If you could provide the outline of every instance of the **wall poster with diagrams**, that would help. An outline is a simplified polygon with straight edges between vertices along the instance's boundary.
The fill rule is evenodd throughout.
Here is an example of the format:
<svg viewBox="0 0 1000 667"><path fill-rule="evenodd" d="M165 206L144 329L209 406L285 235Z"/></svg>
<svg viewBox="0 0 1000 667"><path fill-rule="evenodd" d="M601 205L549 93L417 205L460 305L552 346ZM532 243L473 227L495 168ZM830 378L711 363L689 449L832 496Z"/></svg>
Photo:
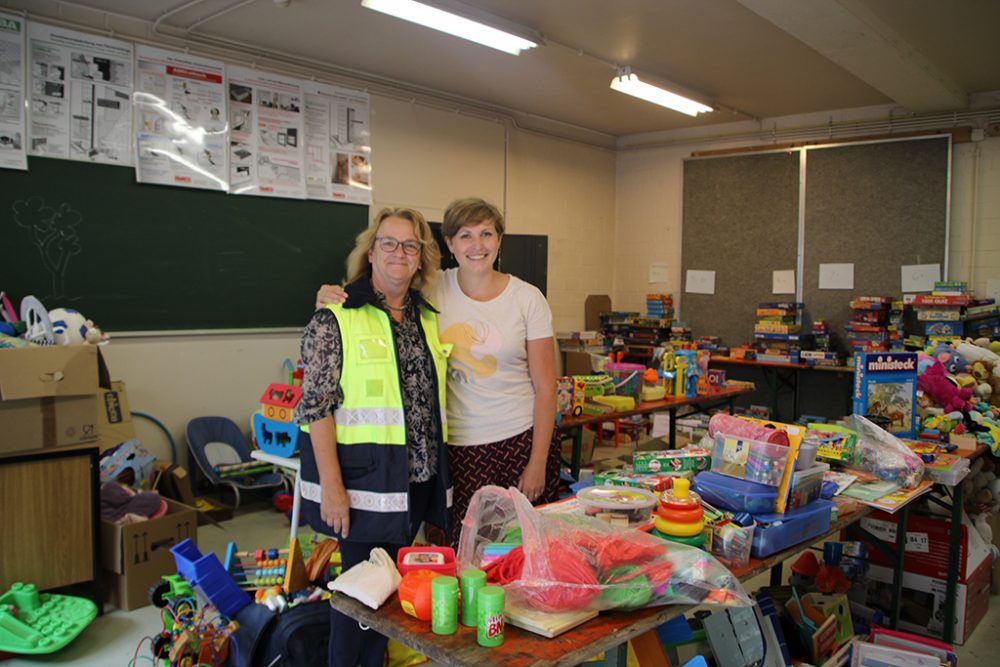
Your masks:
<svg viewBox="0 0 1000 667"><path fill-rule="evenodd" d="M305 94L306 162L306 181L308 198L370 205L372 197L369 116L370 99L367 93L342 88L308 80L302 84Z"/></svg>
<svg viewBox="0 0 1000 667"><path fill-rule="evenodd" d="M136 77L134 101L136 136L136 179L141 182L228 191L228 161L225 68L223 62L147 46L138 45L136 56Z"/></svg>
<svg viewBox="0 0 1000 667"><path fill-rule="evenodd" d="M29 99L29 153L33 155L126 165L131 165L131 97L133 81L133 45L128 42L32 22L29 26L28 56L30 77Z"/></svg>
<svg viewBox="0 0 1000 667"><path fill-rule="evenodd" d="M305 199L303 93L300 80L242 67L228 66L227 71L228 100L230 121L230 192L234 194L252 194Z"/></svg>
<svg viewBox="0 0 1000 667"><path fill-rule="evenodd" d="M27 170L24 113L24 79L25 21L20 17L0 12L0 168Z"/></svg>

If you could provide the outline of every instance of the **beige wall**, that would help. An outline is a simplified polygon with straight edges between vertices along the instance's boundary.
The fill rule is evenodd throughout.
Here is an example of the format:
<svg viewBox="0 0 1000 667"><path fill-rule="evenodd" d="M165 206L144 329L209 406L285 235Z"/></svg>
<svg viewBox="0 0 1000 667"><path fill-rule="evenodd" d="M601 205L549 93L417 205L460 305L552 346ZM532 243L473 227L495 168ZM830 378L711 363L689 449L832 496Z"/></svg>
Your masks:
<svg viewBox="0 0 1000 667"><path fill-rule="evenodd" d="M509 232L549 235L549 293L558 329L582 327L583 300L587 293L608 291L612 273L614 231L615 153L506 128L495 121L373 96L372 112L374 211L383 206L410 206L422 211L431 220L440 220L449 201L475 193L502 206L506 198ZM299 334L249 333L239 334L137 338L115 338L103 351L113 378L125 380L132 409L151 414L164 423L174 436L180 462L186 462L184 428L190 418L207 415L226 415L249 431L249 418L268 383L284 379L283 360L297 358ZM169 457L169 445L159 430L146 420L138 420L139 437L149 449L160 457ZM312 313L303 312L303 325Z"/></svg>
<svg viewBox="0 0 1000 667"><path fill-rule="evenodd" d="M651 291L672 293L683 317L683 298L680 268L682 205L683 159L695 151L724 147L718 143L687 144L682 147L630 149L619 152L617 163L616 229L617 249L612 303L615 309L645 311L644 295ZM949 247L949 280L969 280L976 295L989 296L1000 292L1000 138L994 137L973 143L956 144L953 149L951 228ZM666 262L670 278L669 283L648 283L651 262Z"/></svg>

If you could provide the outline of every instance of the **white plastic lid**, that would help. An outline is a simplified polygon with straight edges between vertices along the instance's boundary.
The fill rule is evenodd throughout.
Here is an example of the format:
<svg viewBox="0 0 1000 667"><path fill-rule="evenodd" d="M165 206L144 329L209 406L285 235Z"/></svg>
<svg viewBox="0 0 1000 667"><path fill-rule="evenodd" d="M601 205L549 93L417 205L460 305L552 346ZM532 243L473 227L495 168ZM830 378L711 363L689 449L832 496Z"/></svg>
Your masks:
<svg viewBox="0 0 1000 667"><path fill-rule="evenodd" d="M578 492L577 496L581 503L602 509L624 511L635 509L651 508L657 504L657 496L647 489L632 487L605 485L584 488Z"/></svg>

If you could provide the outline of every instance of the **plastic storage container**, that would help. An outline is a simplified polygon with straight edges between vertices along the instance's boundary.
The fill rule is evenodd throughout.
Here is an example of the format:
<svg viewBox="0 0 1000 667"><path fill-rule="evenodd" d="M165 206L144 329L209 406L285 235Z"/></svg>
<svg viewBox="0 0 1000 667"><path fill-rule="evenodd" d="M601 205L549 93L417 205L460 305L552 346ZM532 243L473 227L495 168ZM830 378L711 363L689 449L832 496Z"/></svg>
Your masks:
<svg viewBox="0 0 1000 667"><path fill-rule="evenodd" d="M803 507L783 514L754 515L757 525L753 535L751 554L754 558L764 558L795 545L817 537L829 530L833 511L835 506L831 501L819 499Z"/></svg>
<svg viewBox="0 0 1000 667"><path fill-rule="evenodd" d="M789 447L720 433L715 435L711 469L716 472L730 476L772 486L779 486L788 460Z"/></svg>
<svg viewBox="0 0 1000 667"><path fill-rule="evenodd" d="M455 576L456 570L455 554L452 547L422 546L418 547L401 547L397 556L397 569L402 576L411 571L421 569L429 570L444 575Z"/></svg>
<svg viewBox="0 0 1000 667"><path fill-rule="evenodd" d="M586 515L606 519L614 525L619 520L632 528L648 522L657 503L657 496L646 489L615 486L597 486L583 489L576 495Z"/></svg>
<svg viewBox="0 0 1000 667"><path fill-rule="evenodd" d="M604 365L604 371L614 379L614 394L624 396L632 396L638 403L640 399L643 377L646 368L643 364L609 362Z"/></svg>
<svg viewBox="0 0 1000 667"><path fill-rule="evenodd" d="M756 522L751 522L751 525L745 527L732 522L721 525L711 526L710 535L710 553L730 570L747 566L750 558L754 531L756 526Z"/></svg>
<svg viewBox="0 0 1000 667"><path fill-rule="evenodd" d="M823 474L831 469L828 463L818 463L807 469L795 471L786 507L786 511L802 507L819 498L823 483Z"/></svg>
<svg viewBox="0 0 1000 667"><path fill-rule="evenodd" d="M822 443L822 439L806 436L800 443L795 464L795 471L806 470L812 467L815 463L819 447Z"/></svg>
<svg viewBox="0 0 1000 667"><path fill-rule="evenodd" d="M777 495L777 488L731 477L710 471L706 471L696 475L692 488L708 503L718 508L735 512L748 512L752 514L766 514L774 511Z"/></svg>

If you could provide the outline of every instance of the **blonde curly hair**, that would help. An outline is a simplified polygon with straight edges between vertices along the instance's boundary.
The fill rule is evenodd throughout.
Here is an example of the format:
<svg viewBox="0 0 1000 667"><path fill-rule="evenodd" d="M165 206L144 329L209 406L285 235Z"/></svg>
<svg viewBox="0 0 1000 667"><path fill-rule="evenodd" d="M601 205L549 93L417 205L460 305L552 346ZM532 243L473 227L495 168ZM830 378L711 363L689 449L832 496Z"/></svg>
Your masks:
<svg viewBox="0 0 1000 667"><path fill-rule="evenodd" d="M426 220L420 212L409 208L383 208L375 216L374 223L356 237L356 245L347 258L346 282L351 283L363 277L372 277L372 267L368 257L369 251L373 249L380 225L386 218L395 217L407 220L413 224L414 232L421 245L421 259L419 268L411 282L411 288L421 291L432 282L440 267L440 251Z"/></svg>

